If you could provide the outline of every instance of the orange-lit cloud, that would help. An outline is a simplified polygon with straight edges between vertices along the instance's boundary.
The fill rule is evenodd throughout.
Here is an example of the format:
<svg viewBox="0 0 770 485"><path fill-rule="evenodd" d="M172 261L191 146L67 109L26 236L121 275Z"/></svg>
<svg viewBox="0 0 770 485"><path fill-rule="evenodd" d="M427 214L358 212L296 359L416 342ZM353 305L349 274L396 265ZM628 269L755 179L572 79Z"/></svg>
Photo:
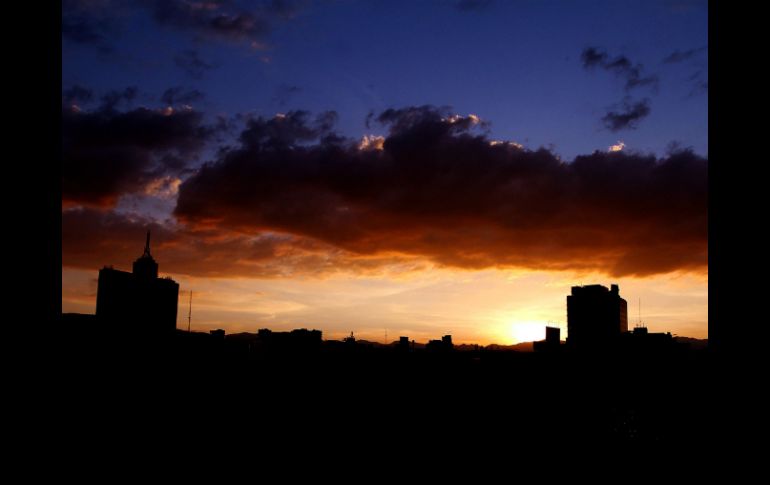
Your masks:
<svg viewBox="0 0 770 485"><path fill-rule="evenodd" d="M598 270L615 276L656 274L680 270L704 272L707 264L707 160L685 150L663 159L621 152L588 154L568 163L546 150L530 151L509 143L492 145L484 136L469 133L479 122L471 117L449 116L434 107L384 111L377 119L391 128L380 150L360 150L357 145L322 138L322 129L305 124L306 116L294 111L281 118L253 120L241 136L242 144L182 183L175 215L192 229L204 221L215 221L220 230L253 235L273 231L327 244L345 255L368 256L393 253L458 268L520 267L550 270ZM320 139L316 145L306 145L309 139Z"/></svg>
<svg viewBox="0 0 770 485"><path fill-rule="evenodd" d="M371 135L364 135L361 140L358 146L359 150L382 150L384 144L385 138L381 136Z"/></svg>
<svg viewBox="0 0 770 485"><path fill-rule="evenodd" d="M250 119L240 137L241 147L227 151L181 184L178 176L148 172L149 149L195 152L201 145L192 139L202 128L195 112L176 112L168 118L151 111L74 114L66 139L106 157L100 128L131 141L111 148L131 154L130 145L144 151L139 163L115 164L82 176L86 157L73 150L65 175L63 206L115 204L116 196L133 191L173 201L177 193L176 221L156 229L158 241L172 248L166 263L177 272L197 274L280 276L302 274L325 274L352 267L366 273L380 268L426 264L469 269L521 267L542 270L594 270L617 276L655 274L681 270L704 272L707 264L707 161L685 150L661 159L618 151L580 156L568 163L546 150L530 151L512 142L494 143L472 131L484 123L473 115L462 117L430 106L385 111L376 118L391 129L386 137L365 137L366 147L331 132L337 114L328 112L311 119L308 113L293 111L268 119ZM94 247L124 247L136 235L124 239L117 234L141 234L148 220L115 212L100 214L87 210L69 210L63 214L63 264L81 267L113 261ZM141 119L160 129L161 134L136 125Z"/></svg>
<svg viewBox="0 0 770 485"><path fill-rule="evenodd" d="M282 278L294 277L325 276L343 272L364 275L398 275L417 271L427 266L426 262L417 257L386 252L366 255L352 253L317 240L284 233L268 232L253 235L202 224L193 229L170 222L162 223L133 214L126 214L82 208L71 208L62 212L62 263L64 267L96 270L106 265L127 269L141 251L145 232L150 229L152 236L152 253L161 264L161 273L214 277Z"/></svg>
<svg viewBox="0 0 770 485"><path fill-rule="evenodd" d="M178 194L179 187L181 183L181 179L174 177L162 177L150 181L145 187L144 190L145 195L167 199L174 197Z"/></svg>

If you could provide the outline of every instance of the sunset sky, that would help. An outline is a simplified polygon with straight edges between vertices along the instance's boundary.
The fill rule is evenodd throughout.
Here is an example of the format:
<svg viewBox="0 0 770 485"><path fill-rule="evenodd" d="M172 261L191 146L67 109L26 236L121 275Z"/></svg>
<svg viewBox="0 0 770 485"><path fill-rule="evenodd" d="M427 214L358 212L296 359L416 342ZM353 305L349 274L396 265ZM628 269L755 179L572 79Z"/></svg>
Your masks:
<svg viewBox="0 0 770 485"><path fill-rule="evenodd" d="M397 340L401 334L422 342L450 333L456 343L506 344L543 339L545 325L560 326L566 338L566 297L572 285L618 283L629 308L629 328L640 319L652 330L699 338L708 337L707 196L708 150L708 2L689 0L634 1L436 0L201 1L81 0L62 2L62 311L94 314L98 270L106 264L126 271L142 252L146 230L152 231L152 251L161 272L180 282L179 328L186 328L189 291L193 290L192 329L204 331L220 327L230 332L311 328L322 330L326 339L350 334L369 340Z"/></svg>

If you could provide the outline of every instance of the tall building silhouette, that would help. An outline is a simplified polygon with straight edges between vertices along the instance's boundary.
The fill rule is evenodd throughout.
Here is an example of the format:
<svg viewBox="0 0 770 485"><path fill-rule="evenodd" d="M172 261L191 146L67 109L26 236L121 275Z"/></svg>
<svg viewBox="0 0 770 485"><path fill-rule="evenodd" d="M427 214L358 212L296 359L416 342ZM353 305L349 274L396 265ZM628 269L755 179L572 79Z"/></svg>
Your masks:
<svg viewBox="0 0 770 485"><path fill-rule="evenodd" d="M619 336L627 331L627 303L619 294L619 288L617 284L612 284L610 289L604 286L598 285L575 286L571 288L571 295L567 295L567 316L568 326L567 343L572 347L580 347L599 346L616 341Z"/></svg>
<svg viewBox="0 0 770 485"><path fill-rule="evenodd" d="M106 266L99 271L96 310L97 319L108 324L128 325L133 330L152 333L173 332L176 328L179 286L171 277L158 278L158 264L150 254L150 234L148 230L144 252L133 264L133 272L120 271Z"/></svg>

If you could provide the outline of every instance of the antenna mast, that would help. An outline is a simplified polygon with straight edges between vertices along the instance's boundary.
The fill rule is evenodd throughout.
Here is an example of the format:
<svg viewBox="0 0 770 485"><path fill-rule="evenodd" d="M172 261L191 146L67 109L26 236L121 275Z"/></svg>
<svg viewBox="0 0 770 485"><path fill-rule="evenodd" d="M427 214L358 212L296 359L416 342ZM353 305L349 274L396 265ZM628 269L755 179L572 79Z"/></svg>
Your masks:
<svg viewBox="0 0 770 485"><path fill-rule="evenodd" d="M144 251L144 255L150 256L150 232L148 229L146 237L146 243Z"/></svg>
<svg viewBox="0 0 770 485"><path fill-rule="evenodd" d="M190 333L191 312L192 290L190 290L190 291L189 305L188 316L188 333Z"/></svg>

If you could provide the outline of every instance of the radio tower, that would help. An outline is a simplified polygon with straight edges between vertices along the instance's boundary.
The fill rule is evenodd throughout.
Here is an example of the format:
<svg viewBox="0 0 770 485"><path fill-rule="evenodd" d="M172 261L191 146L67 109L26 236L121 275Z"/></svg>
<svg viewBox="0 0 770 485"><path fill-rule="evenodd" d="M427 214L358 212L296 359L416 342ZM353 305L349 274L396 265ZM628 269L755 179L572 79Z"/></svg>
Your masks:
<svg viewBox="0 0 770 485"><path fill-rule="evenodd" d="M192 293L192 289L190 292L189 304L188 317L188 333L190 333L191 313L191 309Z"/></svg>

